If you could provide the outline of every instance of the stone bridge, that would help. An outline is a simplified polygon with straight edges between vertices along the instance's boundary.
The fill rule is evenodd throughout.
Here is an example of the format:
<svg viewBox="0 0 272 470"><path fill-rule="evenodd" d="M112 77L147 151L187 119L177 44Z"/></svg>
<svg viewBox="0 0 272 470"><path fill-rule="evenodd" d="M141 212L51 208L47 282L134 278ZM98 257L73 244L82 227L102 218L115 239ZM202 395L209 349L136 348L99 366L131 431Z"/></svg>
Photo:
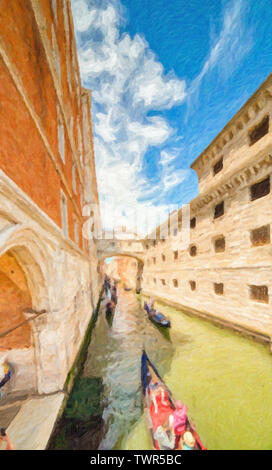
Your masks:
<svg viewBox="0 0 272 470"><path fill-rule="evenodd" d="M143 271L144 263L144 240L138 239L122 239L113 238L109 239L103 239L97 240L97 256L99 261L101 262L107 258L110 258L116 256L126 256L131 257L137 260L138 264L138 268L136 284L136 291L140 292L141 288L142 275Z"/></svg>

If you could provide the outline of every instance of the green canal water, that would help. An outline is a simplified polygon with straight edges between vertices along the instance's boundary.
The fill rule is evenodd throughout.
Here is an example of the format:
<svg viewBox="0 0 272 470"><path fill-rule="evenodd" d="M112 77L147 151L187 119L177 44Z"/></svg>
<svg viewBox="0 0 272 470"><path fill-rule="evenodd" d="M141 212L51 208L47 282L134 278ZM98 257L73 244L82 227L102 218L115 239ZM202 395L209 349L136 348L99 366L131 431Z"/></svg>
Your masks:
<svg viewBox="0 0 272 470"><path fill-rule="evenodd" d="M203 320L189 316L181 311L157 303L158 308L170 318L172 325L169 337L163 335L157 327L150 322L141 307L142 299L129 292L118 290L118 306L111 327L107 322L104 313L100 313L92 338L82 374L73 391L51 448L128 449L152 449L142 409L140 382L140 359L143 346L158 369L176 399L180 399L188 405L190 415L205 446L209 449L272 449L272 356L267 347L230 331L219 328Z"/></svg>

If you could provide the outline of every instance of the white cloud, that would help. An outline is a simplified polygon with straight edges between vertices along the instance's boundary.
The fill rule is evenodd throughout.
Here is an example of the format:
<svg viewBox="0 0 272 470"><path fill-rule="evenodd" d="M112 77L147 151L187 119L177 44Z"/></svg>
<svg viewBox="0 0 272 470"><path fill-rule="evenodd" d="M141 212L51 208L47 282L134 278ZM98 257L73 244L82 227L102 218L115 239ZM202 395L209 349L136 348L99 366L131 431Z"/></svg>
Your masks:
<svg viewBox="0 0 272 470"><path fill-rule="evenodd" d="M157 186L150 187L150 183L143 172L143 162L147 148L164 146L174 131L166 120L159 116L147 117L147 111L168 109L181 103L186 97L185 82L172 75L166 76L162 65L156 58L145 39L139 35L131 37L127 34L120 35L120 24L123 19L122 5L116 1L107 0L102 7L95 6L91 0L72 0L72 4L75 26L78 38L78 50L81 73L84 84L93 90L93 114L97 176L104 225L110 227L113 212L117 208L120 213L126 210L127 226L135 226L135 211L146 212L151 206L152 220L157 211L167 215L167 206L156 205L150 201L156 190L164 185L163 178ZM117 220L119 226L122 220Z"/></svg>
<svg viewBox="0 0 272 470"><path fill-rule="evenodd" d="M119 0L104 0L98 3L91 0L71 0L78 42L78 51L81 74L85 86L92 89L96 163L99 191L105 227L110 228L115 207L120 213L125 211L129 228L135 226L135 210L147 211L151 208L150 220L155 223L159 210L165 217L167 213L167 206L157 204L158 200L174 189L178 192L178 187L190 174L191 170L175 169L180 150L184 151L184 146L166 119L157 115L150 117L148 112L167 110L187 100L191 105L196 98L204 77L216 69L223 78L240 63L252 44L251 34L246 31L243 23L244 5L243 0L234 0L228 3L223 18L222 29L213 45L199 74L193 82L188 93L184 82L172 73L166 75L163 66L156 57L144 37L137 34L132 38L128 33L120 34L120 26L124 19L124 10ZM152 186L145 174L144 156L150 147L157 147L161 155ZM115 220L120 226L121 220Z"/></svg>
<svg viewBox="0 0 272 470"><path fill-rule="evenodd" d="M219 35L213 43L208 56L199 74L193 82L188 93L188 100L191 105L192 101L197 98L198 92L204 77L217 68L220 80L226 79L241 62L245 55L249 52L253 45L253 36L251 28L246 25L244 21L246 2L243 0L231 0L224 11L222 28Z"/></svg>

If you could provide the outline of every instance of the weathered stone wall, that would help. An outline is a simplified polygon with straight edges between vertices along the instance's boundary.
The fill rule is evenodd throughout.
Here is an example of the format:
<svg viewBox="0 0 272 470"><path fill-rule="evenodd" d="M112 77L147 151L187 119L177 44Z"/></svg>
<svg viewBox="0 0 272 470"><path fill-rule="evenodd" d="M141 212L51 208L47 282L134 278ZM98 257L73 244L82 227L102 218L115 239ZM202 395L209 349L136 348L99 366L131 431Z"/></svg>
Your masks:
<svg viewBox="0 0 272 470"><path fill-rule="evenodd" d="M186 249L179 249L177 242L180 236L180 231L176 237L172 235L165 240L149 241L145 256L144 278L143 287L144 291L153 296L157 296L192 311L204 312L212 317L220 319L272 337L272 310L271 306L272 286L272 257L271 234L265 243L254 247L251 238L251 230L266 226L268 233L272 228L272 130L271 123L272 101L270 91L271 77L263 85L258 92L243 108L219 136L197 160L192 166L198 173L200 180L200 195L190 203L191 217L196 219L195 227L190 229L190 243ZM270 116L270 131L253 145L249 145L249 133L253 126L258 124L266 115ZM270 176L270 189L269 193L255 200L251 200L250 186L263 180ZM257 286L264 286L267 291L267 299L262 301L251 298L250 285ZM217 174L213 175L213 164L223 155L223 169ZM225 237L225 246L224 251L215 252L215 239ZM214 219L215 206L224 200L224 215ZM218 295L215 291L215 284L223 284L223 295ZM196 246L196 255L191 257L190 250L191 244ZM232 131L231 139L226 136Z"/></svg>
<svg viewBox="0 0 272 470"><path fill-rule="evenodd" d="M62 389L79 348L92 313L96 306L101 285L95 241L84 239L82 232L86 219L82 209L88 204L99 204L96 181L93 145L90 92L81 87L70 2L50 0L5 0L0 3L0 26L1 30L0 51L0 288L0 333L32 316L23 314L24 307L30 306L37 311L45 309L46 314L28 323L0 342L0 358L6 356L13 366L15 374L7 387L8 391L34 390L40 393L49 393ZM24 275L27 289L15 283L15 277L6 262L9 255L13 257L17 280Z"/></svg>

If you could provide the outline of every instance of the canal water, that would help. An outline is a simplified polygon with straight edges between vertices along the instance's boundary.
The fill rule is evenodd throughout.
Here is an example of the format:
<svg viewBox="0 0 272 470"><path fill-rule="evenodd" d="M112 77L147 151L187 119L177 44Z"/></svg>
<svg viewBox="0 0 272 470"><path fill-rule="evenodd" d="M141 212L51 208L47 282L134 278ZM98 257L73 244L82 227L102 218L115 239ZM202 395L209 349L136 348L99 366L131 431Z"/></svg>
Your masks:
<svg viewBox="0 0 272 470"><path fill-rule="evenodd" d="M118 304L111 327L104 313L100 313L92 338L82 374L71 396L51 448L126 449L151 449L151 442L147 430L142 408L140 382L140 360L143 347L173 393L174 397L181 400L188 405L190 415L205 446L209 449L272 449L272 357L268 347L230 331L219 328L203 320L189 316L181 311L157 303L158 308L170 318L172 325L169 336L162 334L160 330L149 321L141 306L143 299L119 288L118 293Z"/></svg>

